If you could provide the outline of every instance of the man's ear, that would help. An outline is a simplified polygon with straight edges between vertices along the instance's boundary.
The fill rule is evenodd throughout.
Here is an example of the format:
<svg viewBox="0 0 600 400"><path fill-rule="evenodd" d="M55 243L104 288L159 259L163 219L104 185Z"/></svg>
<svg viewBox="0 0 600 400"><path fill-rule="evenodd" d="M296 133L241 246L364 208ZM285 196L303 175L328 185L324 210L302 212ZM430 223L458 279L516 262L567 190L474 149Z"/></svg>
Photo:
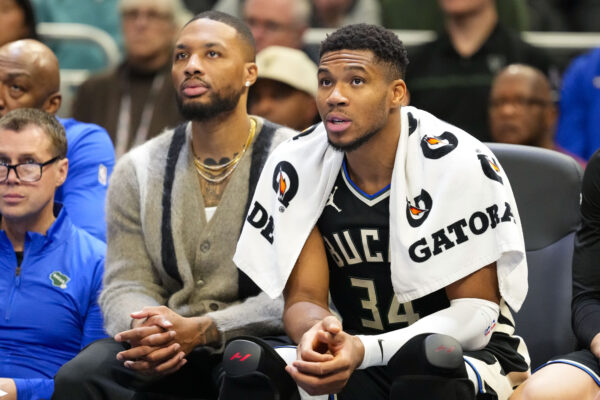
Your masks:
<svg viewBox="0 0 600 400"><path fill-rule="evenodd" d="M249 86L253 85L257 79L258 69L257 65L253 62L249 62L244 64L244 80L243 84L248 87Z"/></svg>
<svg viewBox="0 0 600 400"><path fill-rule="evenodd" d="M61 186L66 180L68 173L68 161L67 157L62 159L58 160L56 165L58 173L57 175L56 186L57 188Z"/></svg>
<svg viewBox="0 0 600 400"><path fill-rule="evenodd" d="M390 107L395 108L403 106L408 104L408 91L405 83L403 79L397 79L391 82L391 102Z"/></svg>
<svg viewBox="0 0 600 400"><path fill-rule="evenodd" d="M60 93L57 92L52 94L44 101L43 108L43 110L48 113L53 115L57 113L61 105L62 99L62 97Z"/></svg>

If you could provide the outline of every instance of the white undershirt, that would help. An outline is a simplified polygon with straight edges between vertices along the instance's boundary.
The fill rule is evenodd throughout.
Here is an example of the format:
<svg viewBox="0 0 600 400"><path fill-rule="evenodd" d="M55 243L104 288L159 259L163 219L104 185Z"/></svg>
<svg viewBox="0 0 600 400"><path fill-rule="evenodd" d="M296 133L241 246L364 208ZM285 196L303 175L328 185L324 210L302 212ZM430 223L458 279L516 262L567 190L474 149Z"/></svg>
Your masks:
<svg viewBox="0 0 600 400"><path fill-rule="evenodd" d="M205 207L205 211L206 215L207 223L211 220L215 213L217 208L218 207L214 206L212 207Z"/></svg>

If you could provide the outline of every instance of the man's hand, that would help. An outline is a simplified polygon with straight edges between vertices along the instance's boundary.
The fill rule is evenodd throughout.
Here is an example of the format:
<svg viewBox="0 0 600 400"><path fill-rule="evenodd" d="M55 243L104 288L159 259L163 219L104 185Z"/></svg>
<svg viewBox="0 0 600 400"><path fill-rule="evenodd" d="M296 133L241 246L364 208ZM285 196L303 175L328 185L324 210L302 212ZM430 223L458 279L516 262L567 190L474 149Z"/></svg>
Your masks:
<svg viewBox="0 0 600 400"><path fill-rule="evenodd" d="M115 336L115 340L119 342L127 341L132 345L131 349L118 353L117 358L125 361L125 366L145 374L152 374L167 375L179 370L186 362L185 356L191 352L196 346L217 343L220 339L220 335L212 319L207 317L197 317L185 318L164 306L157 307L146 307L141 311L130 314L133 319L132 329L122 332Z"/></svg>
<svg viewBox="0 0 600 400"><path fill-rule="evenodd" d="M179 351L181 346L174 341L175 331L169 329L173 327L173 323L166 318L168 307L146 307L142 311L131 314L132 320L131 329L115 335L114 339L118 342L127 342L131 345L131 349L117 353L117 359L123 361L126 367L148 375L168 375L180 369L186 362L185 353ZM159 311L155 309L161 309L160 312L151 313L151 311Z"/></svg>
<svg viewBox="0 0 600 400"><path fill-rule="evenodd" d="M0 398L3 400L17 400L17 392L15 383L13 379L7 378L0 378L0 390L1 390L7 393L8 394Z"/></svg>
<svg viewBox="0 0 600 400"><path fill-rule="evenodd" d="M298 360L286 367L286 371L291 375L298 385L311 395L338 393L343 389L354 370L361 364L364 354L364 347L362 343L357 337L350 335L343 331L341 322L332 316L328 316L316 324L304 334L298 346Z"/></svg>
<svg viewBox="0 0 600 400"><path fill-rule="evenodd" d="M184 318L167 307L163 306L157 307L146 307L141 311L131 314L132 318L143 321L142 326L154 325L158 325L169 331L174 331L175 335L173 341L180 344L182 351L188 354L197 346L214 344L220 341L220 335L212 319L204 316ZM141 345L152 344L152 336L141 341Z"/></svg>
<svg viewBox="0 0 600 400"><path fill-rule="evenodd" d="M590 347L590 351L598 358L600 358L600 333L599 333L595 335L591 342Z"/></svg>

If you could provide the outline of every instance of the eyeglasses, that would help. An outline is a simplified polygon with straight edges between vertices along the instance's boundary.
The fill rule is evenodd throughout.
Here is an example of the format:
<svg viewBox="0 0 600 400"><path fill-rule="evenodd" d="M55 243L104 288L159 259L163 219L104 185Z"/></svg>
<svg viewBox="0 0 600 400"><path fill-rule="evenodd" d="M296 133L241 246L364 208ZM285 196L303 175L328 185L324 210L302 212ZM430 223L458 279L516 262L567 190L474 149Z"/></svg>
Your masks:
<svg viewBox="0 0 600 400"><path fill-rule="evenodd" d="M151 22L155 22L164 21L169 19L173 16L169 13L163 12L156 10L145 10L147 11L136 9L130 9L122 11L122 16L123 20L132 21L136 20L143 17Z"/></svg>
<svg viewBox="0 0 600 400"><path fill-rule="evenodd" d="M8 178L10 171L14 170L17 178L23 182L35 182L40 180L42 176L42 171L45 166L53 163L60 159L59 155L46 162L42 163L22 163L11 165L0 163L0 183L4 183Z"/></svg>
<svg viewBox="0 0 600 400"><path fill-rule="evenodd" d="M516 98L498 98L490 100L490 107L496 109L503 107L506 105L510 105L514 107L523 108L535 106L545 106L551 103L550 102L542 99L534 98L514 97Z"/></svg>
<svg viewBox="0 0 600 400"><path fill-rule="evenodd" d="M282 31L291 30L295 27L274 21L270 20L260 20L253 18L246 18L245 21L250 28L257 29L259 28L267 32L273 33Z"/></svg>

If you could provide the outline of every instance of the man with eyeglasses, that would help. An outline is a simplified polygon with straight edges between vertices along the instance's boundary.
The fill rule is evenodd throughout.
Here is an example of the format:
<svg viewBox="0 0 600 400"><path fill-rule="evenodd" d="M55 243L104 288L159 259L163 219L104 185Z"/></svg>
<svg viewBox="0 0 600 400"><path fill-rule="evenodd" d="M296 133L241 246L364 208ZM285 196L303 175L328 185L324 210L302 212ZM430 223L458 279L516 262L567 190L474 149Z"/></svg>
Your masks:
<svg viewBox="0 0 600 400"><path fill-rule="evenodd" d="M79 88L73 106L73 115L76 119L100 125L107 129L119 157L131 148L161 133L165 128L179 125L183 120L173 99L175 95L169 76L173 43L178 29L192 17L180 0L120 0L119 7L125 50L124 61L116 67L92 77L83 83Z"/></svg>
<svg viewBox="0 0 600 400"><path fill-rule="evenodd" d="M51 115L39 110L22 108L10 112L0 119L0 294L0 398L8 400L21 400L49 398L54 390L53 377L60 367L92 341L105 337L102 315L97 300L101 287L104 263L105 244L71 223L67 210L54 200L55 192L66 180L69 162L66 157L67 143L63 126Z"/></svg>
<svg viewBox="0 0 600 400"><path fill-rule="evenodd" d="M303 36L310 25L311 7L311 0L220 0L215 4L214 9L242 18L248 25L255 39L257 53L270 46L282 46L302 50L317 64L319 60L318 46L304 44Z"/></svg>
<svg viewBox="0 0 600 400"><path fill-rule="evenodd" d="M268 46L284 46L302 50L316 63L318 59L318 47L306 46L303 39L304 34L309 27L311 7L310 0L244 0L241 6L243 18L248 25L255 39L258 53Z"/></svg>
<svg viewBox="0 0 600 400"><path fill-rule="evenodd" d="M243 16L251 31L256 41L257 51L272 45L286 46L300 49L303 45L303 35L307 28L310 14L310 5L308 1L302 0L278 0L274 1L256 0L245 0L243 3Z"/></svg>
<svg viewBox="0 0 600 400"><path fill-rule="evenodd" d="M493 141L503 143L509 143L541 147L562 152L573 157L585 168L585 161L579 157L561 148L554 140L556 123L558 111L552 96L551 86L546 77L539 69L523 64L511 64L500 71L492 83L489 102L489 118L490 134Z"/></svg>
<svg viewBox="0 0 600 400"><path fill-rule="evenodd" d="M68 144L69 174L64 184L56 191L55 200L61 202L68 211L75 225L87 231L101 240L105 240L104 202L109 178L114 165L114 150L106 131L98 125L83 123L71 118L57 119L65 127ZM55 55L47 46L35 40L27 39L8 43L0 48L0 116L19 108L36 108L55 115L61 106L59 66Z"/></svg>

